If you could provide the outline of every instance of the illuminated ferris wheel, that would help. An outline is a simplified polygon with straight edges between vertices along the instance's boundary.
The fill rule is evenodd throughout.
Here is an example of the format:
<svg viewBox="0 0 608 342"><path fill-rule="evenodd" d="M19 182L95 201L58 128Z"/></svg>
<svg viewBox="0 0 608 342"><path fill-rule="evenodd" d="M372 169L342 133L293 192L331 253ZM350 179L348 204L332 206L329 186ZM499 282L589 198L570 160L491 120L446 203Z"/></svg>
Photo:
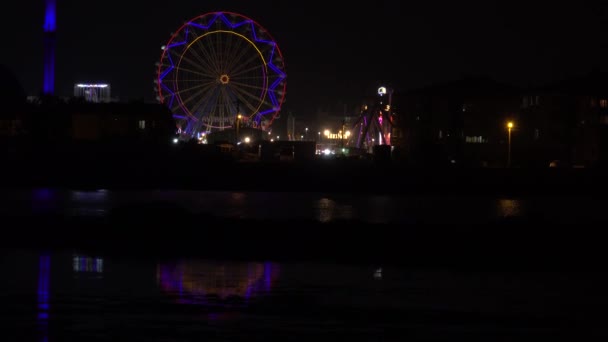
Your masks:
<svg viewBox="0 0 608 342"><path fill-rule="evenodd" d="M278 114L285 97L286 83L285 65L279 47L267 31L253 20L239 14L226 12L214 12L201 15L185 23L170 39L163 49L157 72L157 83L158 100L169 107L173 114L180 132L186 136L193 137L198 134L232 128L239 114L243 121L239 124L264 129L269 126Z"/></svg>

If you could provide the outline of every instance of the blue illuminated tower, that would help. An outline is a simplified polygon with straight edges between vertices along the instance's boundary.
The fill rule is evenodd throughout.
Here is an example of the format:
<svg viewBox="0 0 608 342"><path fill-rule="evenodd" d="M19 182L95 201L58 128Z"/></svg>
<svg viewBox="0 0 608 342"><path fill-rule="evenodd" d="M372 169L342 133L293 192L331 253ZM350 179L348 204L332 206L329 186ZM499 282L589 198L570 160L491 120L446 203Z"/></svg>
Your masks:
<svg viewBox="0 0 608 342"><path fill-rule="evenodd" d="M44 69L43 92L44 95L54 95L55 81L55 48L56 14L56 0L46 0L46 6L44 28Z"/></svg>

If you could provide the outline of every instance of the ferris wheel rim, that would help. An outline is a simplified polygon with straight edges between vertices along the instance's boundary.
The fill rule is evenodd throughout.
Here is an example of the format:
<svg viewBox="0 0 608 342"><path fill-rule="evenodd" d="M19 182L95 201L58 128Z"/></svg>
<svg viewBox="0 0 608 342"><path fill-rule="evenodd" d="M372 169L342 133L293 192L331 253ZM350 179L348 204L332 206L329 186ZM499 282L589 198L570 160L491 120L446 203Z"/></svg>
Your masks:
<svg viewBox="0 0 608 342"><path fill-rule="evenodd" d="M264 63L266 76L272 70L279 78L271 85L270 78L265 86L264 97L261 101L257 111L253 112L250 116L258 114L267 118L270 124L278 115L285 100L287 84L285 70L286 66L282 52L280 48L273 37L266 28L254 20L244 15L238 13L226 11L215 11L201 14L185 22L171 37L164 47L161 56L161 63L159 63L157 70L157 84L158 98L161 103L167 102L167 97L163 90L165 90L170 94L175 95L163 82L163 66L162 61L169 57L172 46L176 43L176 39L190 26L195 25L194 22L211 18L208 23L207 29L218 20L221 20L234 30L238 27L245 25L251 25L253 38L249 39L241 34L241 37L247 40L254 47L259 50L256 44L260 44L264 43L271 46L271 56L268 61ZM261 114L260 109L268 95L272 103L270 103L270 109ZM239 18L237 22L230 21L228 15ZM256 31L264 34L264 39L258 39ZM227 33L239 35L238 33L230 30L223 30ZM205 33L208 34L215 33L222 30L216 30ZM279 64L274 63L274 57L278 57ZM189 117L196 120L196 116L190 113ZM261 60L265 61L264 55ZM210 126L214 129L219 127Z"/></svg>

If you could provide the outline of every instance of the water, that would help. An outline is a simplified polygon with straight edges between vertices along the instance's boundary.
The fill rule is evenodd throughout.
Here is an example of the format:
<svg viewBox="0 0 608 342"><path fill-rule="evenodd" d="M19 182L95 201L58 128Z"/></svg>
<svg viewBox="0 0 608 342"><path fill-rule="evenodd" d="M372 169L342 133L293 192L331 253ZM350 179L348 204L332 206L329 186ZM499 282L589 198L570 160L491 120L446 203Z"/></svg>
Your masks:
<svg viewBox="0 0 608 342"><path fill-rule="evenodd" d="M455 196L391 196L350 194L293 193L179 191L111 191L107 190L81 191L50 189L34 189L30 190L5 190L0 193L0 215L31 215L52 213L69 216L104 217L119 209L133 205L153 205L177 208L185 213L210 215L226 218L289 220L311 220L325 223L346 220L356 220L368 223L457 223L471 224L490 222L506 218L526 218L533 217L549 223L576 223L608 220L603 213L608 204L608 199L588 196L541 196L521 198L509 198L459 195Z"/></svg>
<svg viewBox="0 0 608 342"><path fill-rule="evenodd" d="M282 341L341 340L364 341L443 340L510 340L555 338L575 340L586 336L605 337L606 282L599 273L527 272L460 272L415 270L382 265L315 263L279 263L268 261L241 262L197 259L179 259L119 258L100 255L83 255L76 252L43 252L20 250L1 250L0 271L4 275L0 286L2 303L0 307L3 341L258 341Z"/></svg>
<svg viewBox="0 0 608 342"><path fill-rule="evenodd" d="M169 239L184 233L171 228L163 230L162 241L170 240L177 245L164 258L132 242L141 240L122 240L129 253L113 253L111 249L78 249L79 239L52 250L39 250L35 243L28 249L0 249L0 325L1 341L269 341L347 340L351 341L458 340L579 340L585 337L605 337L606 281L601 259L591 262L581 245L566 244L573 239L570 233L556 245L549 235L540 235L540 244L508 244L497 252L498 242L509 236L498 230L488 244L465 235L453 244L437 235L437 240L413 240L390 231L377 250L392 250L380 259L352 258L349 263L335 263L336 258L306 260L306 254L324 244L314 236L287 234L275 239L279 247L274 255L295 249L305 257L267 260L267 254L254 252L265 247L252 245L236 260L219 259L219 254L202 253L206 258L182 257L180 244L193 238ZM300 219L326 223L355 219L377 228L374 223L480 223L505 218L538 218L547 223L574 223L602 220L606 200L582 196L507 198L460 196L383 196L310 193L252 193L180 191L79 191L48 189L2 191L0 195L0 216L6 217L57 214L69 217L100 218L134 205L155 208L178 208L184 213L207 214L228 218L257 219ZM241 235L236 245L232 240L208 241L214 230L202 231L195 239L194 249L211 248L215 251L235 245L226 255L244 247L249 240ZM375 228L372 235L341 242L338 254L363 255L361 248L382 231ZM450 267L451 263L404 263L402 259L434 258L438 260L484 261L482 268ZM538 265L553 261L552 266L525 271L518 267L497 267L492 260L510 262L519 256L521 266L534 254ZM66 237L56 221L51 230L42 222L38 230L59 241ZM83 236L95 240L96 231ZM569 267L558 267L570 258ZM510 243L519 241L517 236L509 238ZM338 231L333 239L343 239ZM35 230L28 239L36 240ZM86 233L89 227L76 227ZM254 241L264 242L267 235ZM524 242L531 236L521 235Z"/></svg>

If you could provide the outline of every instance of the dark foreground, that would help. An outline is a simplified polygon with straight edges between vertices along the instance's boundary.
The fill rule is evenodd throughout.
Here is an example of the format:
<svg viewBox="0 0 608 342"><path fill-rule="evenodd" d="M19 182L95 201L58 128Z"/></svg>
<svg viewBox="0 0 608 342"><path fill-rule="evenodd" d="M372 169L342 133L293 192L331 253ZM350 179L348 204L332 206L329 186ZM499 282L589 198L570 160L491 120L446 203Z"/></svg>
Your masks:
<svg viewBox="0 0 608 342"><path fill-rule="evenodd" d="M5 157L0 188L47 187L59 187L75 189L172 189L219 191L316 192L382 194L458 194L528 196L533 195L594 194L604 197L608 190L608 180L605 176L605 169L542 168L481 168L463 167L459 165L427 167L413 167L407 163L381 162L370 160L328 160L323 158L307 161L275 162L248 162L236 161L225 155L205 155L178 150L135 149L119 145L113 148L82 148L73 151L69 148L27 151L15 153Z"/></svg>
<svg viewBox="0 0 608 342"><path fill-rule="evenodd" d="M600 271L463 271L448 269L423 269L363 263L349 264L326 262L274 262L255 260L230 261L219 259L146 257L142 255L131 257L70 251L58 252L23 250L0 250L0 271L8 276L0 285L3 300L0 309L3 341L337 341L423 341L486 340L515 341L605 339L604 309L608 302L605 292L606 281ZM132 245L134 255L138 246Z"/></svg>

